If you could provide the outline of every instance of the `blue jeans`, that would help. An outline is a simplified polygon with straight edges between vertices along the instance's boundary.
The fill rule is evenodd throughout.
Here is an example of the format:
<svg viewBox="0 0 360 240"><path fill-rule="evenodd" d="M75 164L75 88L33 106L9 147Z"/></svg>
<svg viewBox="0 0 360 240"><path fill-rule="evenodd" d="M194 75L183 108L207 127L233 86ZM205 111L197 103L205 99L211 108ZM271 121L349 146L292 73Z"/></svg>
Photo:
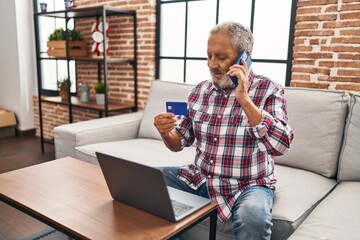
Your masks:
<svg viewBox="0 0 360 240"><path fill-rule="evenodd" d="M251 186L241 193L234 205L232 211L232 218L233 222L232 225L236 239L239 240L257 240L264 239L268 240L271 238L272 216L272 209L274 198L274 190L260 186ZM209 198L206 184L203 184L199 189L195 190L186 185L187 184L177 178L179 167L161 167L163 172L168 186L192 193L204 197Z"/></svg>

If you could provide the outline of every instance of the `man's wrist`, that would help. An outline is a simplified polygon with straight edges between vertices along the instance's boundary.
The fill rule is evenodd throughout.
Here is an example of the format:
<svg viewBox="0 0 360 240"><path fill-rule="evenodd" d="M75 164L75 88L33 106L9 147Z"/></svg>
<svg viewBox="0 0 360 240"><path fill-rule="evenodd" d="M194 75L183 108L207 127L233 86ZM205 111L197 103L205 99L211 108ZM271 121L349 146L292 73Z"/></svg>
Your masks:
<svg viewBox="0 0 360 240"><path fill-rule="evenodd" d="M243 96L237 98L237 100L241 106L242 108L246 108L252 105L253 103L249 96L247 94Z"/></svg>
<svg viewBox="0 0 360 240"><path fill-rule="evenodd" d="M163 141L168 148L172 151L180 151L181 149L180 139L178 135L174 129L166 134L161 135Z"/></svg>
<svg viewBox="0 0 360 240"><path fill-rule="evenodd" d="M166 139L170 137L170 132L164 134L160 134L163 139Z"/></svg>
<svg viewBox="0 0 360 240"><path fill-rule="evenodd" d="M162 139L165 141L171 141L174 137L174 133L176 133L176 132L175 130L171 130L170 132L163 134L161 134Z"/></svg>

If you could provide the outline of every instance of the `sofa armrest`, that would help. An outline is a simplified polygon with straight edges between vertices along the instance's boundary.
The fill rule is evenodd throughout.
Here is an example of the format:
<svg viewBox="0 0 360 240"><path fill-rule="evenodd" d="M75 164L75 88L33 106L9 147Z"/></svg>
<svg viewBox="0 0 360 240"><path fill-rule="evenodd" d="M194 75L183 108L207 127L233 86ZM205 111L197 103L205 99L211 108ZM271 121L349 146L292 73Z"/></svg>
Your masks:
<svg viewBox="0 0 360 240"><path fill-rule="evenodd" d="M131 113L121 115L96 119L74 123L58 126L54 128L55 154L56 158L60 158L68 156L75 157L75 147L95 143L130 139L137 138L141 120L143 116L143 111Z"/></svg>

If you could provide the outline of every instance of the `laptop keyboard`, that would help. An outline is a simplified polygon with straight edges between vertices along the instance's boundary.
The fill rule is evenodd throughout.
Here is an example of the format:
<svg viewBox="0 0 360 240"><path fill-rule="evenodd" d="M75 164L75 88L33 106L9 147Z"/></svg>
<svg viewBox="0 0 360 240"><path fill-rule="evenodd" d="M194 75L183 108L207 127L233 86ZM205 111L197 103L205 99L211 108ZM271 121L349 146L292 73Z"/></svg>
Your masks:
<svg viewBox="0 0 360 240"><path fill-rule="evenodd" d="M183 203L175 200L171 200L175 215L177 217L190 210L194 207Z"/></svg>

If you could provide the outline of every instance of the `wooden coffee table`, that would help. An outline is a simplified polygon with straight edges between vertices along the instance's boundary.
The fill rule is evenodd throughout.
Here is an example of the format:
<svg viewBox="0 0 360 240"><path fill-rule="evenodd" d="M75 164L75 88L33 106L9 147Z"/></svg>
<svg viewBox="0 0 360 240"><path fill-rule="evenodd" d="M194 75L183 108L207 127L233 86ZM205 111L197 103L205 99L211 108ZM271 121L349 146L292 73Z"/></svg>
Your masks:
<svg viewBox="0 0 360 240"><path fill-rule="evenodd" d="M5 173L0 174L0 199L5 202L38 219L60 231L74 238L83 239L169 239L186 231L208 217L211 223L209 239L215 239L216 223L216 205L212 203L179 222L174 223L113 200L109 192L100 167L72 158L68 157Z"/></svg>

